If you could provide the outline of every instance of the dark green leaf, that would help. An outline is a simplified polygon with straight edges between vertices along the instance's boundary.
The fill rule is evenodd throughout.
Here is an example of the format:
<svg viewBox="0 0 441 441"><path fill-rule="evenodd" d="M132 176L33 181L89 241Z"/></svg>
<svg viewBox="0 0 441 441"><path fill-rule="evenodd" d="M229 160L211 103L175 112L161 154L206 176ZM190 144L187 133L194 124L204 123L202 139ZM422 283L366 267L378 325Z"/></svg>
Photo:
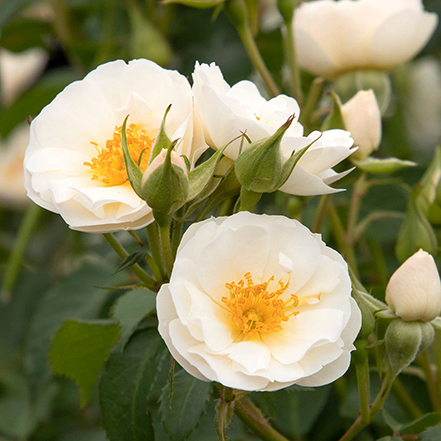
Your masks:
<svg viewBox="0 0 441 441"><path fill-rule="evenodd" d="M160 399L160 411L162 414L163 424L172 441L182 441L188 438L197 426L205 410L210 395L211 383L207 382L203 382L193 377L183 370L180 370L175 376L174 382L172 407L169 406L169 392L168 387L164 388L163 392Z"/></svg>
<svg viewBox="0 0 441 441"><path fill-rule="evenodd" d="M438 426L431 427L426 430L419 435L418 440L419 441L439 441L441 438L441 425L436 425Z"/></svg>
<svg viewBox="0 0 441 441"><path fill-rule="evenodd" d="M112 352L105 366L99 386L100 402L104 427L110 441L147 441L154 440L151 417L148 411L148 399L158 375L158 367L162 366L161 361L167 352L161 338L155 329L149 329L134 335L126 346L123 352L117 351Z"/></svg>
<svg viewBox="0 0 441 441"><path fill-rule="evenodd" d="M429 427L433 426L441 422L441 415L436 412L431 412L415 420L410 423L405 425L401 428L400 433L404 435L409 434L420 433Z"/></svg>
<svg viewBox="0 0 441 441"><path fill-rule="evenodd" d="M108 297L109 291L96 288L96 285L103 285L108 284L111 271L109 267L88 263L75 272L45 294L37 307L29 328L25 359L26 370L30 378L32 390L43 385L50 378L51 372L47 357L52 337L65 320L74 317L80 319L93 319L97 317ZM118 284L121 279L117 277L111 281Z"/></svg>
<svg viewBox="0 0 441 441"><path fill-rule="evenodd" d="M156 310L156 294L146 289L137 289L132 291L131 291L118 298L112 309L112 317L119 322L121 329L121 337L118 343L119 348L123 349L132 334L141 320Z"/></svg>
<svg viewBox="0 0 441 441"><path fill-rule="evenodd" d="M113 274L116 274L121 271L125 269L129 268L133 265L141 262L145 257L148 253L144 250L138 250L130 254L125 258L123 259L118 267Z"/></svg>
<svg viewBox="0 0 441 441"><path fill-rule="evenodd" d="M81 406L84 407L87 403L90 397L94 383L111 349L115 344L119 336L120 330L119 325L113 322L104 320L98 321L82 322L70 320L65 321L53 339L49 355L50 360L54 373L65 376L74 380L80 389L81 397Z"/></svg>

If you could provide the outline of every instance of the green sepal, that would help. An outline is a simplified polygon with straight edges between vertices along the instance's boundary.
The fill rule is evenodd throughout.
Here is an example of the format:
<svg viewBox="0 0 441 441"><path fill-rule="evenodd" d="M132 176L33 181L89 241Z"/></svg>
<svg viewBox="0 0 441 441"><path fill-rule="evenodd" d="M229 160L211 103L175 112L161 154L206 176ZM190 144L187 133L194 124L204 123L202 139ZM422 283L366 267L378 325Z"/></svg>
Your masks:
<svg viewBox="0 0 441 441"><path fill-rule="evenodd" d="M297 1L293 0L277 0L277 7L279 12L282 16L286 25L291 24L291 22L293 18L294 11L296 7L297 3Z"/></svg>
<svg viewBox="0 0 441 441"><path fill-rule="evenodd" d="M239 155L235 163L235 169L238 180L246 190L258 193L269 193L275 191L280 187L279 183L283 180L282 169L282 158L280 150L280 145L282 138L294 119L294 114L288 118L288 120L271 136L253 143Z"/></svg>
<svg viewBox="0 0 441 441"><path fill-rule="evenodd" d="M143 173L139 166L135 162L132 158L128 149L127 142L126 126L129 115L127 115L123 123L122 128L122 144L123 156L128 178L135 193L142 199L145 199L142 195L141 184Z"/></svg>
<svg viewBox="0 0 441 441"><path fill-rule="evenodd" d="M226 433L231 423L232 419L234 415L234 401L227 402L224 397L220 397L217 402L215 408L215 426L218 437L220 441L227 441Z"/></svg>
<svg viewBox="0 0 441 441"><path fill-rule="evenodd" d="M368 157L362 160L358 160L350 158L352 163L362 170L369 173L376 174L386 174L393 173L402 169L409 167L413 167L419 165L412 161L397 159L399 158L392 158L394 157L381 159L378 158Z"/></svg>
<svg viewBox="0 0 441 441"><path fill-rule="evenodd" d="M222 155L226 148L230 143L228 143L214 153L208 160L204 162L193 170L188 174L189 186L189 191L187 199L187 202L191 201L197 197L207 186L212 179L215 170L217 165L222 157Z"/></svg>
<svg viewBox="0 0 441 441"><path fill-rule="evenodd" d="M338 95L333 91L331 91L331 96L333 103L333 109L326 118L323 123L321 127L321 131L324 131L332 129L341 129L345 130L345 126L343 118L341 111L341 107L342 103Z"/></svg>
<svg viewBox="0 0 441 441"><path fill-rule="evenodd" d="M172 105L170 104L167 108L165 112L157 135L150 154L148 165L150 165L154 159L158 156L163 149L169 150L173 143L166 134L165 127L166 118L170 110Z"/></svg>
<svg viewBox="0 0 441 441"><path fill-rule="evenodd" d="M259 201L261 199L262 193L259 193L247 190L245 187L241 187L239 203L240 203L240 211L250 211Z"/></svg>
<svg viewBox="0 0 441 441"><path fill-rule="evenodd" d="M298 151L293 153L289 159L283 164L282 169L281 178L278 184L277 189L284 185L291 175L295 167L301 158L306 152L320 137L319 137L308 145Z"/></svg>
<svg viewBox="0 0 441 441"><path fill-rule="evenodd" d="M186 172L180 167L171 163L171 152L175 143L171 143L168 149L164 162L155 169L148 177L142 188L142 193L147 203L155 212L164 216L170 216L185 204L189 191L189 181Z"/></svg>

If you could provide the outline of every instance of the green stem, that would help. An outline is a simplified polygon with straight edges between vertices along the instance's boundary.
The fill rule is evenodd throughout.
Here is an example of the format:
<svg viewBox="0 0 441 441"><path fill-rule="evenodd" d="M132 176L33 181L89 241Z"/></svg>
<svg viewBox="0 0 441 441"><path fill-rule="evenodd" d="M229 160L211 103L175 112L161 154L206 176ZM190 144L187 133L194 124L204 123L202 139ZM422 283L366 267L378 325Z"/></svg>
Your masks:
<svg viewBox="0 0 441 441"><path fill-rule="evenodd" d="M159 236L158 226L156 222L153 222L146 227L147 235L150 249L154 260L159 269L161 276L162 281L167 277L164 267Z"/></svg>
<svg viewBox="0 0 441 441"><path fill-rule="evenodd" d="M441 413L441 399L436 381L435 373L432 369L428 350L426 350L418 357L418 361L420 365L423 369L426 375L426 380L428 392L433 406L434 410Z"/></svg>
<svg viewBox="0 0 441 441"><path fill-rule="evenodd" d="M355 229L361 205L362 200L367 191L366 180L366 174L362 173L355 183L351 197L351 203L350 201L348 220L347 233L348 240L352 246L355 242Z"/></svg>
<svg viewBox="0 0 441 441"><path fill-rule="evenodd" d="M358 433L370 423L375 416L382 408L388 396L394 382L395 376L388 374L386 376L378 394L375 400L370 408L370 414L368 422L362 422L362 418L361 415L358 416L352 425L347 431L338 441L349 441L353 439Z"/></svg>
<svg viewBox="0 0 441 441"><path fill-rule="evenodd" d="M169 276L172 270L174 260L171 246L170 235L170 222L169 224L159 225L159 231L161 242L164 259L166 268Z"/></svg>
<svg viewBox="0 0 441 441"><path fill-rule="evenodd" d="M130 267L133 272L148 288L153 290L157 290L156 282L143 270L139 264L135 264ZM104 233L103 236L118 255L121 259L125 259L129 254L125 249L114 236L112 233Z"/></svg>
<svg viewBox="0 0 441 441"><path fill-rule="evenodd" d="M1 289L1 301L6 303L10 300L12 291L19 273L24 254L29 241L43 211L38 205L31 204L27 210L19 228L18 234L16 238L10 255L7 264Z"/></svg>
<svg viewBox="0 0 441 441"><path fill-rule="evenodd" d="M360 413L361 419L360 421L364 424L368 424L370 420L370 385L369 370L369 366L366 347L360 348L365 354L361 360L356 360L355 364L356 370L360 402ZM358 346L357 351L358 353Z"/></svg>
<svg viewBox="0 0 441 441"><path fill-rule="evenodd" d="M352 268L354 272L356 277L359 278L358 268L356 264L356 260L353 248L348 244L347 240L347 236L340 218L338 214L335 206L332 200L330 200L328 210L333 228L334 233L338 246L344 255L348 263Z"/></svg>
<svg viewBox="0 0 441 441"><path fill-rule="evenodd" d="M388 283L389 279L389 275L387 265L381 246L379 242L372 239L368 239L368 243L369 249L372 255L382 286L385 287Z"/></svg>
<svg viewBox="0 0 441 441"><path fill-rule="evenodd" d="M235 414L258 436L265 441L289 441L289 440L273 428L261 412L248 398L245 397L235 402Z"/></svg>
<svg viewBox="0 0 441 441"><path fill-rule="evenodd" d="M130 235L135 241L139 246L143 247L144 245L143 243L137 234L132 230L128 230L128 232Z"/></svg>
<svg viewBox="0 0 441 441"><path fill-rule="evenodd" d="M175 222L173 227L172 236L172 244L171 242L172 252L173 256L176 256L177 250L179 246L181 239L183 222Z"/></svg>
<svg viewBox="0 0 441 441"><path fill-rule="evenodd" d="M423 413L416 404L412 398L408 393L399 378L396 378L392 390L394 394L398 399L398 401L407 412L412 419L416 419L422 416Z"/></svg>
<svg viewBox="0 0 441 441"><path fill-rule="evenodd" d="M265 64L258 49L253 36L251 28L249 23L245 23L237 28L238 32L245 48L252 63L263 79L270 94L274 97L280 94L280 92L277 86Z"/></svg>
<svg viewBox="0 0 441 441"><path fill-rule="evenodd" d="M325 216L328 209L328 205L330 200L330 195L324 195L320 197L318 206L316 210L316 213L314 222L312 230L314 232L320 232L323 222Z"/></svg>
<svg viewBox="0 0 441 441"><path fill-rule="evenodd" d="M294 28L291 21L286 22L284 27L283 38L285 50L291 73L291 91L292 95L297 101L302 106L303 96L301 84L301 78L299 66L298 66L295 48L295 41Z"/></svg>
<svg viewBox="0 0 441 441"><path fill-rule="evenodd" d="M306 102L299 119L300 123L305 127L305 133L308 133L309 129L310 122L311 116L316 108L322 93L324 78L318 77L313 80Z"/></svg>

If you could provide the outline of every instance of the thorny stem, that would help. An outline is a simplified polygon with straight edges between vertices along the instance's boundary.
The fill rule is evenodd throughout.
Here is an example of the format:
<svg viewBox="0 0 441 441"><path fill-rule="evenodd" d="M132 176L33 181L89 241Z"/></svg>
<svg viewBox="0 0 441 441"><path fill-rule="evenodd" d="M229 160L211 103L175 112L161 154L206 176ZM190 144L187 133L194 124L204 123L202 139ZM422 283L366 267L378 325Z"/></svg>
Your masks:
<svg viewBox="0 0 441 441"><path fill-rule="evenodd" d="M247 398L243 397L235 402L235 414L257 435L264 441L289 441L289 440L272 427L259 409Z"/></svg>
<svg viewBox="0 0 441 441"><path fill-rule="evenodd" d="M156 282L143 270L139 264L135 264L130 267L133 272L148 288L152 290L157 291ZM126 258L129 254L125 249L114 236L112 233L104 233L103 236L118 255L122 259Z"/></svg>
<svg viewBox="0 0 441 441"><path fill-rule="evenodd" d="M159 236L158 226L156 222L153 222L146 227L147 234L149 245L152 255L153 259L158 267L161 278L163 281L166 277L166 273L164 267Z"/></svg>
<svg viewBox="0 0 441 441"><path fill-rule="evenodd" d="M170 235L170 223L166 225L159 225L159 229L160 237L162 248L166 269L170 276L172 269L174 260L171 246Z"/></svg>

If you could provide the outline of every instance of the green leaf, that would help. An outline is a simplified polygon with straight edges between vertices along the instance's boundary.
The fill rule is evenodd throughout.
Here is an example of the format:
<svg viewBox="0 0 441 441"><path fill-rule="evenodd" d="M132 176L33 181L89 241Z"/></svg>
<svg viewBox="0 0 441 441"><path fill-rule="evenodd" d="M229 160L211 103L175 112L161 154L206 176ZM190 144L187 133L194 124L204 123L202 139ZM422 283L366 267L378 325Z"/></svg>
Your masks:
<svg viewBox="0 0 441 441"><path fill-rule="evenodd" d="M104 320L87 322L82 322L71 320L65 321L53 339L49 355L50 360L54 373L65 376L74 380L80 389L81 399L81 407L85 406L89 400L95 381L111 349L115 345L120 333L120 329L119 325L113 322Z"/></svg>
<svg viewBox="0 0 441 441"><path fill-rule="evenodd" d="M163 357L167 355L167 351L161 338L155 329L148 329L133 335L123 352L113 351L106 363L99 386L100 402L104 427L110 441L153 441L154 437L151 418L148 412L148 400L155 385Z"/></svg>
<svg viewBox="0 0 441 441"><path fill-rule="evenodd" d="M118 343L118 348L123 349L132 334L141 320L156 310L156 297L155 293L146 289L137 289L132 291L131 291L118 298L112 309L112 317L119 322L121 329L121 337Z"/></svg>
<svg viewBox="0 0 441 441"><path fill-rule="evenodd" d="M352 159L353 164L362 170L369 173L378 174L387 174L395 172L404 168L413 167L419 165L416 163L411 161L405 160L401 160L397 158L386 158L382 159L370 157L362 160L358 160Z"/></svg>
<svg viewBox="0 0 441 441"><path fill-rule="evenodd" d="M25 367L31 382L31 388L33 392L40 387L44 387L45 383L51 376L51 369L47 358L52 337L62 324L64 320L74 317L80 319L92 319L97 318L111 291L96 288L96 286L108 284L111 271L108 267L87 262L84 266L74 272L60 283L45 294L37 307L29 328L25 357ZM120 276L115 276L112 281L116 284L122 280Z"/></svg>
<svg viewBox="0 0 441 441"><path fill-rule="evenodd" d="M341 110L341 102L339 96L333 91L331 91L331 96L333 103L333 109L324 121L322 125L320 131L324 131L332 129L341 129L345 130L345 126L342 115Z"/></svg>
<svg viewBox="0 0 441 441"><path fill-rule="evenodd" d="M187 198L187 202L192 200L198 196L207 186L213 177L216 167L220 160L225 149L229 144L229 143L220 149L215 152L207 161L205 161L188 174L189 182L189 193Z"/></svg>
<svg viewBox="0 0 441 441"><path fill-rule="evenodd" d="M165 431L169 434L172 441L182 441L188 438L198 425L200 419L205 411L207 403L210 397L211 383L207 382L203 382L193 377L183 370L175 374L172 407L169 406L169 394L168 387L165 387L160 398L160 410Z"/></svg>
<svg viewBox="0 0 441 441"><path fill-rule="evenodd" d="M137 250L129 255L121 261L120 265L117 268L113 274L113 275L125 269L129 268L133 265L141 262L145 257L148 253L144 250Z"/></svg>
<svg viewBox="0 0 441 441"><path fill-rule="evenodd" d="M401 426L400 433L404 435L409 434L420 433L429 427L433 426L441 422L441 415L435 411L430 413L426 414L408 424Z"/></svg>
<svg viewBox="0 0 441 441"><path fill-rule="evenodd" d="M439 441L441 438L441 425L436 425L438 426L431 427L422 432L417 439L419 441Z"/></svg>
<svg viewBox="0 0 441 441"><path fill-rule="evenodd" d="M139 167L135 162L131 156L128 148L127 141L126 127L129 116L128 114L124 121L122 128L122 147L124 160L127 173L130 182L133 189L137 194L142 199L141 185L143 173Z"/></svg>

